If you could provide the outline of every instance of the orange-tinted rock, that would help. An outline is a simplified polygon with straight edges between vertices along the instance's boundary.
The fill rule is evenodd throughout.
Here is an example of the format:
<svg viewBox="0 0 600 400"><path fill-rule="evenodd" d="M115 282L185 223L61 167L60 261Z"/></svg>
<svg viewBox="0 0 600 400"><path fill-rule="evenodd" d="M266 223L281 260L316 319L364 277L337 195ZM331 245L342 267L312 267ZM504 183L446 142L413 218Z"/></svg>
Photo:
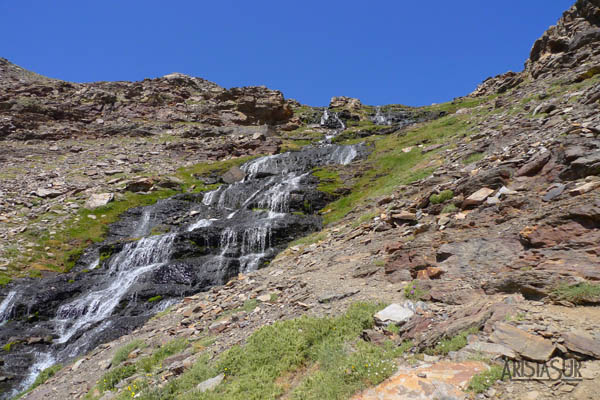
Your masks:
<svg viewBox="0 0 600 400"><path fill-rule="evenodd" d="M396 374L374 388L365 390L351 398L355 400L402 400L463 399L467 398L464 390L473 376L487 370L488 366L482 362L470 361L457 363L455 362L443 361L430 366L417 368L400 368Z"/></svg>

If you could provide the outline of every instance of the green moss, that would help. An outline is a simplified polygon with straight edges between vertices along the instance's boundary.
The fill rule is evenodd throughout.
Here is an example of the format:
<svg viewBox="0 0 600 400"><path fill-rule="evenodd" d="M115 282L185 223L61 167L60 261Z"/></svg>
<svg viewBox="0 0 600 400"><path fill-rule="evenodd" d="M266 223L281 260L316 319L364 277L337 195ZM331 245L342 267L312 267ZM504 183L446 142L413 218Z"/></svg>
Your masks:
<svg viewBox="0 0 600 400"><path fill-rule="evenodd" d="M452 199L454 196L454 194L452 190L445 190L437 194L431 195L429 201L433 204L439 204L443 203L448 200Z"/></svg>
<svg viewBox="0 0 600 400"><path fill-rule="evenodd" d="M12 261L11 265L15 266L11 273L16 275L23 274L24 267L33 266L41 271L45 269L62 272L67 272L72 268L89 245L100 242L104 239L109 225L117 221L124 212L132 208L151 205L162 199L172 196L183 191L198 192L215 189L220 185L205 185L199 180L203 176L223 173L233 166L238 166L258 156L237 158L213 163L203 163L177 169L176 177L184 182L180 190L163 189L144 194L128 192L124 193L121 198L109 203L105 206L92 210L81 208L76 216L66 221L61 225L65 227L52 236L45 230L29 229L22 234L25 240L35 243L33 250L26 262L21 254L10 249L2 255ZM52 217L52 213L41 215L34 223ZM0 284L2 284L2 275L0 275ZM110 255L104 254L105 259Z"/></svg>
<svg viewBox="0 0 600 400"><path fill-rule="evenodd" d="M162 361L169 356L179 353L189 345L185 339L176 339L161 346L150 355L139 360L134 364L124 365L118 365L127 358L128 354L136 348L144 346L141 341L134 341L122 347L115 355L113 359L113 366L100 380L97 385L98 390L101 392L114 389L121 381L132 376L137 373L150 373L160 366Z"/></svg>
<svg viewBox="0 0 600 400"><path fill-rule="evenodd" d="M582 304L587 303L600 302L600 284L594 284L587 282L583 282L575 285L561 284L551 291L551 296L559 300L565 300L575 304Z"/></svg>
<svg viewBox="0 0 600 400"><path fill-rule="evenodd" d="M259 155L249 156L234 158L228 160L209 163L200 163L192 166L178 168L175 176L184 182L183 189L185 191L190 191L193 184L197 187L193 190L196 192L201 191L212 190L218 187L220 185L205 185L200 182L201 177L206 177L212 175L220 175L225 173L231 168L235 166L240 166L246 162L247 162L260 156Z"/></svg>
<svg viewBox="0 0 600 400"><path fill-rule="evenodd" d="M327 235L326 233L321 232L319 233L314 233L310 235L300 238L292 242L288 245L288 249L289 247L298 246L304 246L316 243L325 239L326 239Z"/></svg>
<svg viewBox="0 0 600 400"><path fill-rule="evenodd" d="M353 228L355 228L366 222L373 220L376 217L380 215L380 211L372 211L362 215L353 222L351 226Z"/></svg>
<svg viewBox="0 0 600 400"><path fill-rule="evenodd" d="M42 276L42 272L40 270L34 269L29 271L29 277L36 278L41 278Z"/></svg>
<svg viewBox="0 0 600 400"><path fill-rule="evenodd" d="M117 384L123 380L135 374L136 370L136 365L124 365L114 368L113 368L103 375L100 382L99 381L98 387L101 392L114 389Z"/></svg>
<svg viewBox="0 0 600 400"><path fill-rule="evenodd" d="M338 172L330 168L326 167L321 167L313 170L312 174L319 179L319 184L317 187L318 190L332 195L335 195L338 190L343 187L343 183L340 177Z"/></svg>
<svg viewBox="0 0 600 400"><path fill-rule="evenodd" d="M175 339L161 346L156 350L154 351L152 355L143 358L136 363L137 371L143 371L147 373L152 372L156 368L160 367L162 361L166 358L172 355L177 354L181 352L189 346L187 340L179 338L181 339Z"/></svg>
<svg viewBox="0 0 600 400"><path fill-rule="evenodd" d="M13 346L14 346L19 343L15 341L11 341L13 342L9 342L2 346L2 349L6 352L10 352Z"/></svg>
<svg viewBox="0 0 600 400"><path fill-rule="evenodd" d="M4 274L0 274L0 286L4 286L11 282L12 280L12 278Z"/></svg>
<svg viewBox="0 0 600 400"><path fill-rule="evenodd" d="M153 303L151 302L156 302L162 300L162 296L161 295L157 295L157 296L152 297L148 299L148 302Z"/></svg>
<svg viewBox="0 0 600 400"><path fill-rule="evenodd" d="M305 146L312 144L315 141L311 140L307 140L304 139L300 140L285 140L281 146L280 148L280 152L299 151Z"/></svg>
<svg viewBox="0 0 600 400"><path fill-rule="evenodd" d="M467 165L478 161L484 158L485 154L484 153L480 153L476 152L478 153L473 153L468 156L464 159L462 160L463 164Z"/></svg>

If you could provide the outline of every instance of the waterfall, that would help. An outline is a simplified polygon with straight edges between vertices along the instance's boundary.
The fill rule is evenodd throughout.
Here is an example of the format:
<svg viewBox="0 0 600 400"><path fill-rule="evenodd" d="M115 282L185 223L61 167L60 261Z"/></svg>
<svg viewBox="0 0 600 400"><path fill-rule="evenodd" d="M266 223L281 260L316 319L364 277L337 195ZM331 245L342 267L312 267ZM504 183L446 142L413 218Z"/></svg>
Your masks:
<svg viewBox="0 0 600 400"><path fill-rule="evenodd" d="M381 112L381 106L377 106L376 108L376 112L375 116L371 118L372 122L373 122L378 125L391 125L391 122L387 120L389 119Z"/></svg>
<svg viewBox="0 0 600 400"><path fill-rule="evenodd" d="M153 208L149 207L145 209L144 209L141 220L140 220L139 224L136 229L131 236L136 237L141 237L147 234L148 234L150 224L152 209Z"/></svg>
<svg viewBox="0 0 600 400"><path fill-rule="evenodd" d="M109 264L109 277L111 281L105 288L84 295L69 303L61 305L58 310L56 320L59 326L60 336L56 343L65 343L84 326L99 322L110 316L115 308L139 276L167 262L175 235L170 234L144 238L127 244L122 251L112 258Z"/></svg>
<svg viewBox="0 0 600 400"><path fill-rule="evenodd" d="M310 173L314 167L335 164L345 165L366 154L366 145L341 146L328 144L305 147L302 151L284 153L258 158L247 162L240 167L247 175L241 182L225 185L204 194L201 202L183 201L179 199L165 200L142 210L133 229L127 226L119 237L140 237L124 244L112 242L106 243L121 249L101 264L98 252L84 268L90 272L90 283L81 285L82 291L74 290L72 295L61 298L50 312L49 317L33 327L48 331L56 337L52 344L42 344L17 350L33 360L26 374L20 371L22 380L16 389L22 390L31 385L42 370L56 363L68 361L80 355L110 336L110 331L129 326L121 317L145 316L144 312L153 313L174 301L174 290L165 296L164 304L151 305L136 298L138 291L145 290L145 296L153 290L162 290L162 278L167 279L169 290L181 287L180 296L187 295L195 284L204 285L216 284L239 272L244 273L258 269L264 262L275 256L288 240L319 228L318 217L292 211L303 211L305 202L319 196ZM8 325L13 310L20 310L23 301L29 308L35 299L35 283L29 282L25 290L11 290L0 304L0 329ZM168 220L171 205L180 216L192 213L198 217L185 222L185 226L162 235L148 236L152 226ZM189 253L193 259L191 265L201 265L197 273L213 274L189 279L189 285L168 281L171 271L176 274L177 268L186 262ZM65 285L65 280L57 278L56 285ZM177 263L171 263L174 253L178 258ZM330 115L334 120L338 115ZM156 277L160 282L154 283Z"/></svg>
<svg viewBox="0 0 600 400"><path fill-rule="evenodd" d="M2 323L9 319L16 299L17 292L13 290L14 291L10 291L0 305L0 323Z"/></svg>
<svg viewBox="0 0 600 400"><path fill-rule="evenodd" d="M110 317L118 304L136 281L138 277L162 265L168 261L175 235L175 233L144 238L124 246L123 250L113 257L109 264L108 281L106 287L95 290L81 296L72 301L60 306L53 322L59 334L59 338L54 341L55 345L65 344L71 340L75 335L83 332L91 326ZM27 377L20 386L19 390L24 389L31 385L42 370L53 365L57 360L53 352L36 352L34 356L35 362L30 368ZM85 339L68 344L66 348L56 352L61 355L61 359L77 356L80 348L85 344ZM110 322L104 322L94 330L99 331L109 328Z"/></svg>
<svg viewBox="0 0 600 400"><path fill-rule="evenodd" d="M346 129L345 123L340 119L339 114L335 112L331 112L327 109L325 109L321 118L320 125L329 129L333 130L333 134L326 135L325 140L326 142L330 142L332 138L333 138Z"/></svg>

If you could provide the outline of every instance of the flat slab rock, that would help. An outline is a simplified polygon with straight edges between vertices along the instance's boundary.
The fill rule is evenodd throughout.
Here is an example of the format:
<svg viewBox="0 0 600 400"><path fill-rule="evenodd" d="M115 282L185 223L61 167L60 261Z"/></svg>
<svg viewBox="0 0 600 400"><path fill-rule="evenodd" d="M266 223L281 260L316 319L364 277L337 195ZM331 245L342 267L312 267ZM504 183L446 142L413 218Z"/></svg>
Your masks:
<svg viewBox="0 0 600 400"><path fill-rule="evenodd" d="M455 400L460 400L468 398L464 391L470 380L473 376L485 371L489 368L486 364L476 361L454 362L442 361L432 365L428 365L417 368L400 368L397 373L374 388L368 389L354 396L351 400L430 400L434 399Z"/></svg>
<svg viewBox="0 0 600 400"><path fill-rule="evenodd" d="M494 190L489 188L484 187L475 192L465 199L462 206L465 208L471 206L476 206L482 204L490 195L494 193Z"/></svg>
<svg viewBox="0 0 600 400"><path fill-rule="evenodd" d="M600 340L596 340L591 336L584 332L580 331L574 331L562 335L564 340L564 344L569 350L596 358L596 359L600 359Z"/></svg>
<svg viewBox="0 0 600 400"><path fill-rule="evenodd" d="M494 342L505 346L511 349L524 358L534 361L546 361L550 359L555 351L555 346L551 341L524 331L506 323L495 323L494 330L490 338Z"/></svg>
<svg viewBox="0 0 600 400"><path fill-rule="evenodd" d="M476 353L474 354L483 353L495 357L501 357L503 356L508 358L513 359L517 358L517 354L512 350L506 346L499 344L495 343L479 342L475 342L469 343L466 347L461 350L468 353Z"/></svg>

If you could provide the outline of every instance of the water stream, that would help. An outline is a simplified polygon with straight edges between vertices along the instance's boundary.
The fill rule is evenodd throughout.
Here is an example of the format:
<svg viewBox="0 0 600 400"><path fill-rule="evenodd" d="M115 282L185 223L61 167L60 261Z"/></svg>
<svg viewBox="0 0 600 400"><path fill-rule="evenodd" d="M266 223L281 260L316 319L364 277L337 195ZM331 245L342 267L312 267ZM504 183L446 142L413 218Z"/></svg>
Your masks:
<svg viewBox="0 0 600 400"><path fill-rule="evenodd" d="M226 281L237 273L255 270L274 256L290 241L320 228L320 218L313 213L328 202L316 188L317 180L309 173L314 167L333 164L348 164L367 153L364 145L341 146L323 143L299 151L263 157L248 162L241 167L246 176L242 181L184 199L175 197L131 213L114 230L119 232L101 246L90 249L89 263L80 268L81 279L68 281L60 276L46 280L29 280L11 287L0 304L0 340L19 333L23 339L34 336L52 336L52 343L41 343L31 346L20 345L6 357L2 375L15 373L8 397L30 386L42 370L58 362L66 362L88 351L100 343L127 333L180 297ZM158 226L167 226L167 232L157 235L149 235ZM22 324L33 312L39 315L37 322ZM162 296L162 301L152 305L147 298Z"/></svg>

